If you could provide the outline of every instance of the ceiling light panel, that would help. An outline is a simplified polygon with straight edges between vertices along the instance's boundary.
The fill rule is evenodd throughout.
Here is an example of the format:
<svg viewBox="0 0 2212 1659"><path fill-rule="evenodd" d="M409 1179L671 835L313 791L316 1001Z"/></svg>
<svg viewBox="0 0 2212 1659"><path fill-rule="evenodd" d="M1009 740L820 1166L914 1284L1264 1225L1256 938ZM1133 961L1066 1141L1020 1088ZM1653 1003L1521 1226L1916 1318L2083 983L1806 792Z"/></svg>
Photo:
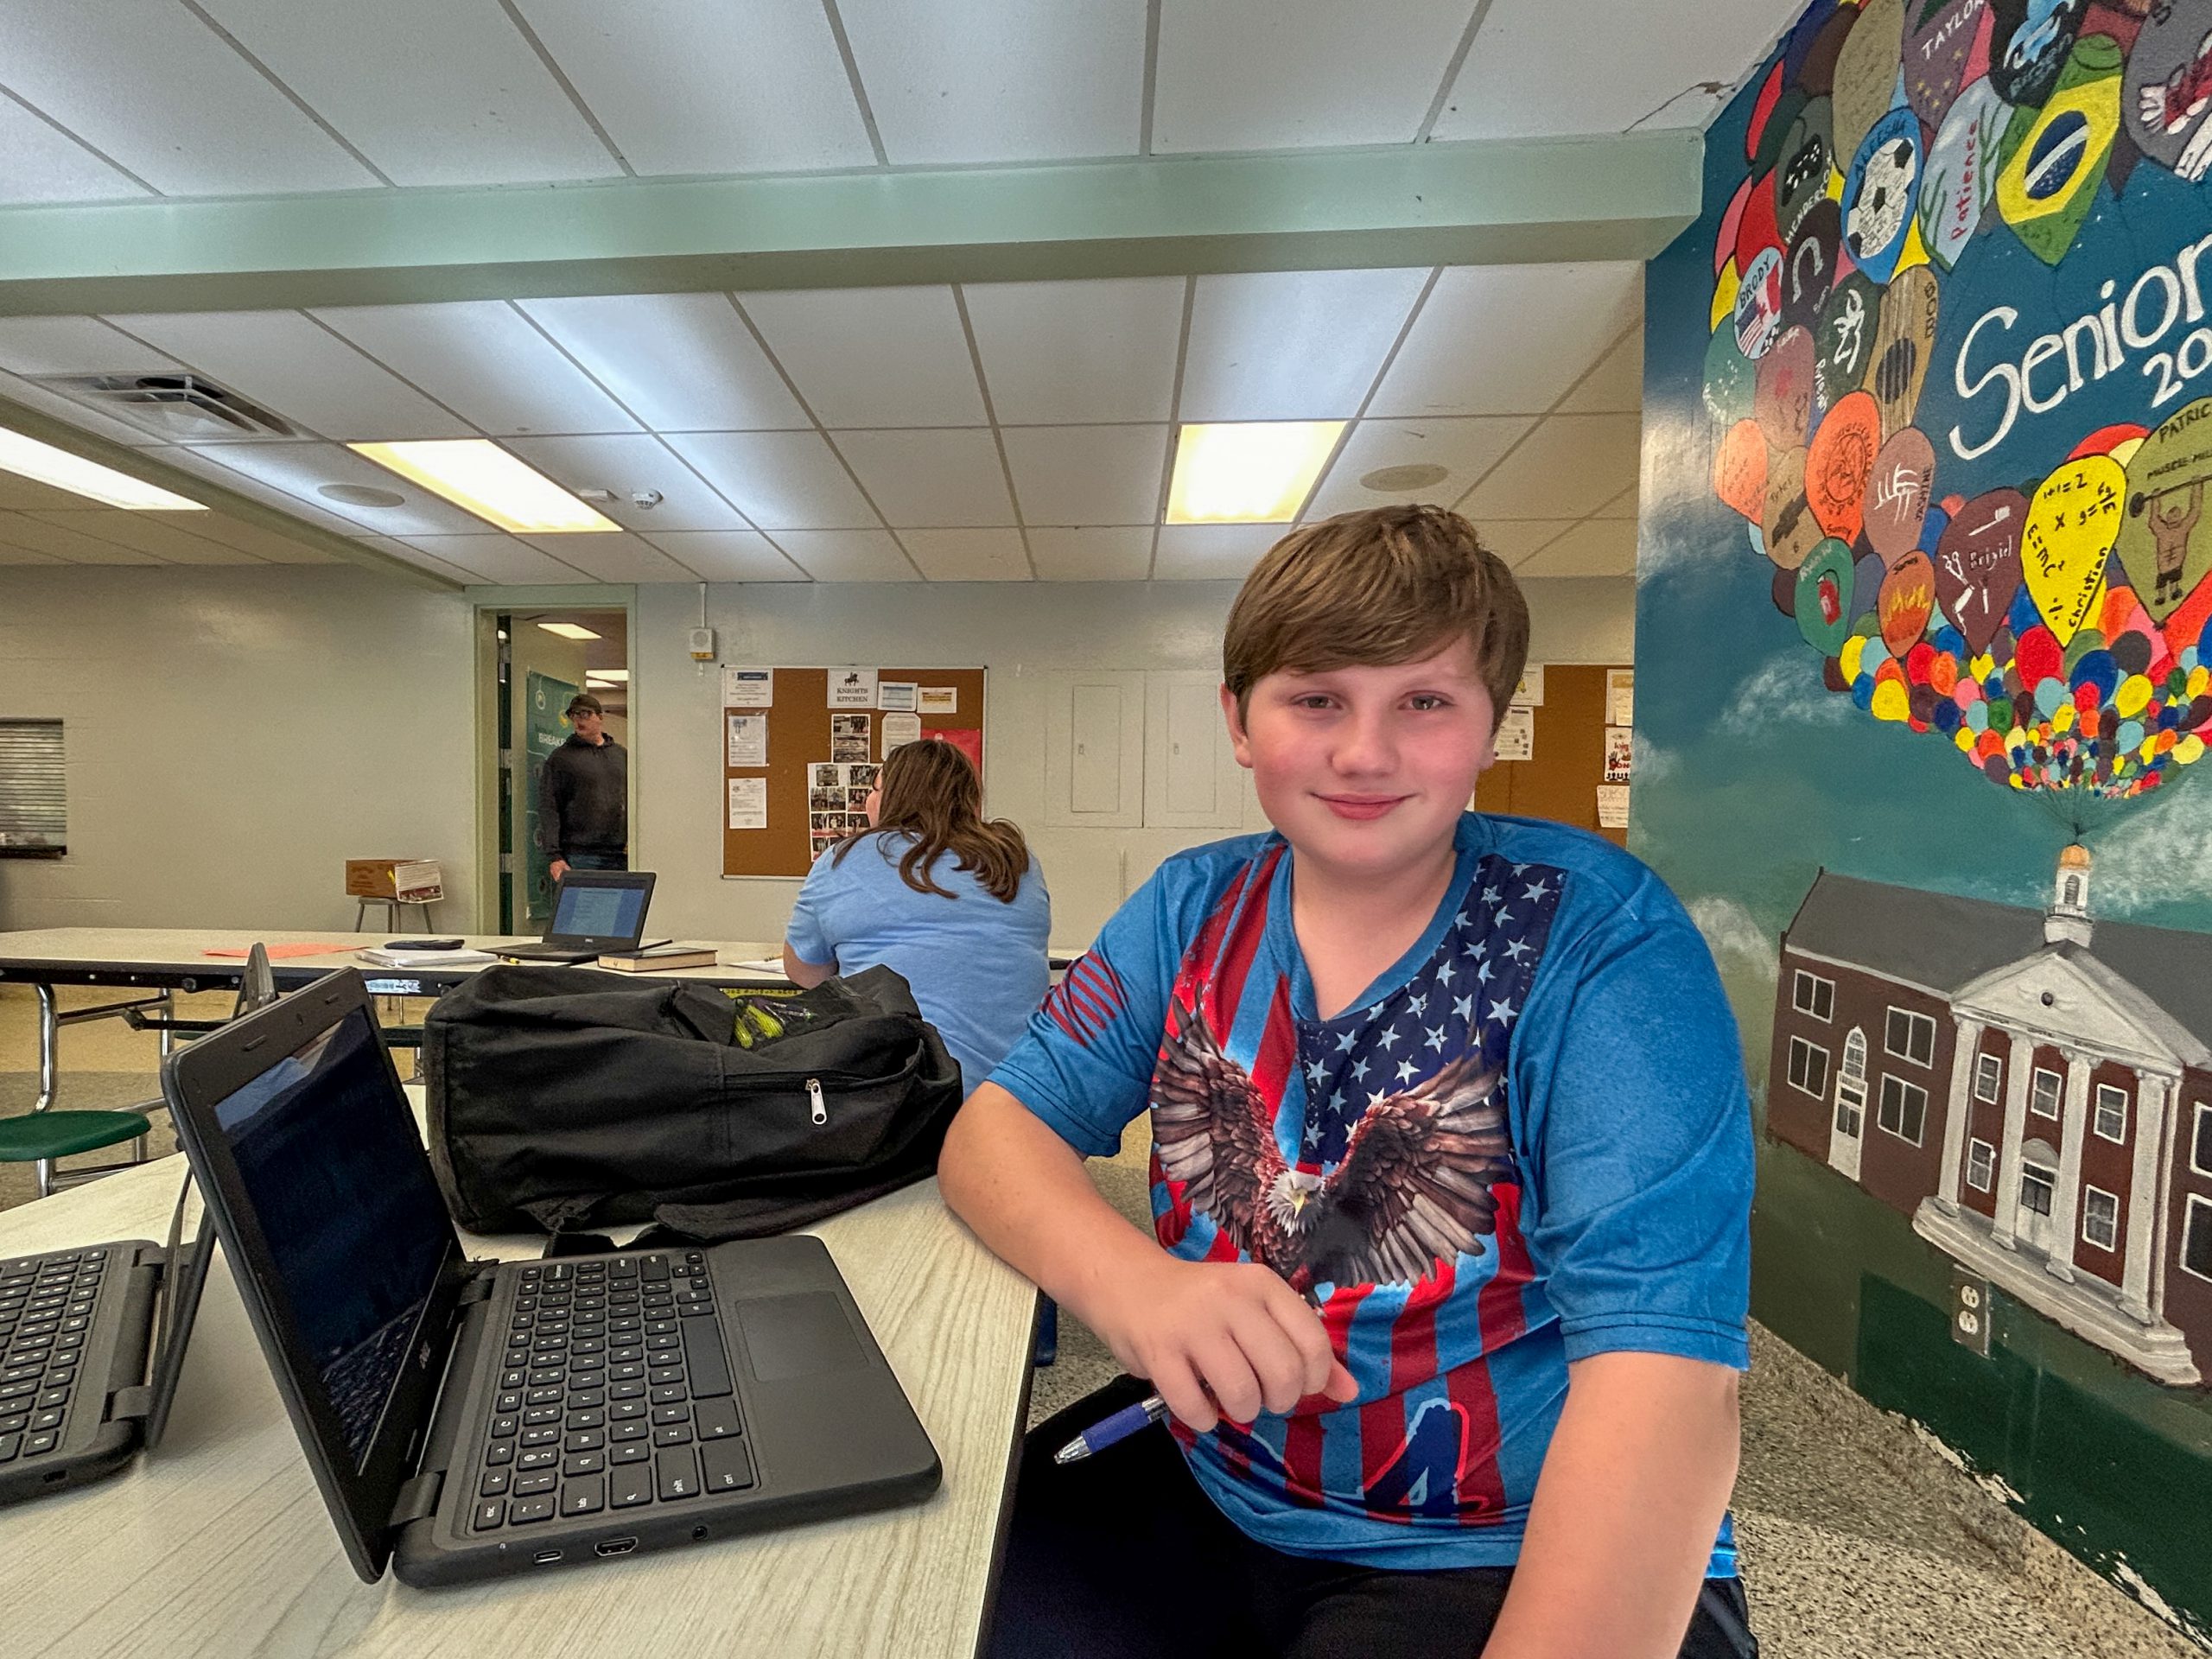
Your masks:
<svg viewBox="0 0 2212 1659"><path fill-rule="evenodd" d="M107 505L142 511L204 512L202 504L28 435L0 427L0 470Z"/></svg>
<svg viewBox="0 0 2212 1659"><path fill-rule="evenodd" d="M660 0L653 5L610 9L603 0L517 0L519 10L634 170L641 175L754 174L870 166L874 156L820 0L750 0L738 7L721 0Z"/></svg>
<svg viewBox="0 0 2212 1659"><path fill-rule="evenodd" d="M741 300L800 394L824 426L833 428L983 425L985 414L973 362L949 286L782 291L741 296Z"/></svg>
<svg viewBox="0 0 2212 1659"><path fill-rule="evenodd" d="M1539 413L1548 410L1640 315L1643 267L1632 262L1605 264L1454 267L1443 271L1367 410L1375 416Z"/></svg>
<svg viewBox="0 0 2212 1659"><path fill-rule="evenodd" d="M1374 270L1262 272L1204 276L1198 281L1179 413L1184 421L1236 422L1344 419L1357 414L1429 274L1423 269Z"/></svg>
<svg viewBox="0 0 2212 1659"><path fill-rule="evenodd" d="M654 536L655 543L703 580L716 582L774 582L806 580L806 574L759 531L667 531Z"/></svg>
<svg viewBox="0 0 2212 1659"><path fill-rule="evenodd" d="M1160 528L1154 575L1160 580L1209 580L1241 582L1286 530L1286 526L1263 525L1167 524Z"/></svg>
<svg viewBox="0 0 2212 1659"><path fill-rule="evenodd" d="M1357 423L1304 512L1307 520L1395 502L1433 502L1448 506L1465 493L1535 423L1529 417L1504 416L1390 421L1367 420ZM1361 479L1377 469L1423 464L1442 467L1446 476L1437 483L1410 489L1377 491L1363 486Z"/></svg>
<svg viewBox="0 0 2212 1659"><path fill-rule="evenodd" d="M1122 527L1031 528L1027 539L1039 580L1067 582L1141 581L1146 578L1150 566L1153 531L1149 526Z"/></svg>
<svg viewBox="0 0 2212 1659"><path fill-rule="evenodd" d="M1479 527L1487 518L1577 518L1593 512L1637 480L1641 417L1634 415L1554 416L1539 423L1535 431L1485 478L1459 509Z"/></svg>
<svg viewBox="0 0 2212 1659"><path fill-rule="evenodd" d="M27 376L152 372L177 369L181 365L157 349L126 335L98 317L52 315L0 318L0 369ZM0 110L16 107L0 99ZM0 164L0 177L4 177L4 164Z"/></svg>
<svg viewBox="0 0 2212 1659"><path fill-rule="evenodd" d="M448 0L379 0L373 5L279 0L200 0L210 15L394 182L403 186L452 186L553 181L620 176L622 169L509 18L494 4L454 5Z"/></svg>
<svg viewBox="0 0 2212 1659"><path fill-rule="evenodd" d="M118 315L113 325L302 427L339 441L473 436L473 428L353 346L296 310L212 313Z"/></svg>
<svg viewBox="0 0 2212 1659"><path fill-rule="evenodd" d="M336 445L295 443L232 443L174 448L164 454L181 467L198 472L316 523L410 537L418 534L481 533L488 529L481 520L424 490L409 486L388 470ZM404 503L397 508L364 508L319 495L320 486L328 483L348 483L381 490L399 490Z"/></svg>
<svg viewBox="0 0 2212 1659"><path fill-rule="evenodd" d="M238 195L371 188L379 181L229 46L181 5L146 5L143 0L70 0L67 5L0 5L0 54L9 88L56 123L167 195Z"/></svg>
<svg viewBox="0 0 2212 1659"><path fill-rule="evenodd" d="M1298 515L1345 425L1342 421L1185 425L1179 432L1166 516L1168 524L1230 523L1287 524Z"/></svg>
<svg viewBox="0 0 2212 1659"><path fill-rule="evenodd" d="M579 641L601 638L596 632L582 625L565 621L550 622L539 621L535 625L540 629L566 639Z"/></svg>
<svg viewBox="0 0 2212 1659"><path fill-rule="evenodd" d="M777 533L775 540L814 580L826 582L918 582L921 577L889 533L881 530L797 530Z"/></svg>
<svg viewBox="0 0 2212 1659"><path fill-rule="evenodd" d="M616 527L601 513L509 452L485 439L353 444L353 452L442 497L481 519L517 535L590 534L615 531Z"/></svg>
<svg viewBox="0 0 2212 1659"><path fill-rule="evenodd" d="M764 530L878 528L881 522L822 435L810 431L669 434L665 442L755 525Z"/></svg>
<svg viewBox="0 0 2212 1659"><path fill-rule="evenodd" d="M938 529L903 531L900 537L912 558L929 581L938 582L1029 581L1032 574L1020 530L1001 529Z"/></svg>
<svg viewBox="0 0 2212 1659"><path fill-rule="evenodd" d="M0 206L82 202L144 197L149 193L112 166L13 101L0 99Z"/></svg>
<svg viewBox="0 0 2212 1659"><path fill-rule="evenodd" d="M1140 143L1147 7L1142 0L1093 0L1080 5L1035 4L1033 0L946 0L925 7L894 0L841 0L838 7L889 161L895 164L1033 162L1136 154Z"/></svg>
<svg viewBox="0 0 2212 1659"><path fill-rule="evenodd" d="M1164 0L1154 125L1154 153L1251 150L1409 143L1415 138L1438 86L1475 8L1473 0L1366 0L1356 6L1333 0Z"/></svg>
<svg viewBox="0 0 2212 1659"><path fill-rule="evenodd" d="M737 512L698 478L685 463L653 437L644 434L601 436L510 439L504 446L572 492L602 488L613 491L614 499L592 503L618 525L650 535L659 531L740 529L751 528ZM658 492L663 499L649 507L640 507L632 498L640 493Z"/></svg>
<svg viewBox="0 0 2212 1659"><path fill-rule="evenodd" d="M833 438L884 518L893 528L1005 526L1016 522L998 451L988 429L838 431Z"/></svg>
<svg viewBox="0 0 2212 1659"><path fill-rule="evenodd" d="M519 308L652 431L806 429L810 421L724 294L707 293L607 296L522 301Z"/></svg>
<svg viewBox="0 0 2212 1659"><path fill-rule="evenodd" d="M328 308L314 314L323 322L486 434L496 435L635 432L639 425L515 308L501 301Z"/></svg>
<svg viewBox="0 0 2212 1659"><path fill-rule="evenodd" d="M1147 525L1156 520L1168 452L1168 428L1164 425L1009 427L1001 430L1025 523L1056 525Z"/></svg>
<svg viewBox="0 0 2212 1659"><path fill-rule="evenodd" d="M995 416L1003 425L1045 425L1162 421L1170 417L1185 282L1173 276L969 285L963 289Z"/></svg>

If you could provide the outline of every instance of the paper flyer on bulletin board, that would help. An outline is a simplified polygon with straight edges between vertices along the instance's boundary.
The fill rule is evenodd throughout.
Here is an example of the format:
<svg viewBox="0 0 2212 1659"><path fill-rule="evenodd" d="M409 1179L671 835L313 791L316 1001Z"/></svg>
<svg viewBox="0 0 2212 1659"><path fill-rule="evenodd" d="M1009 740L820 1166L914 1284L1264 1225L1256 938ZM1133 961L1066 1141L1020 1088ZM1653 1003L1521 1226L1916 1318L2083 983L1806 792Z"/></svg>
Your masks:
<svg viewBox="0 0 2212 1659"><path fill-rule="evenodd" d="M766 779L763 778L734 778L728 780L728 827L732 830L756 830L767 828Z"/></svg>
<svg viewBox="0 0 2212 1659"><path fill-rule="evenodd" d="M1633 726L1634 670L1630 669L1608 670L1606 677L1607 710L1606 718L1608 725Z"/></svg>
<svg viewBox="0 0 2212 1659"><path fill-rule="evenodd" d="M878 672L874 668L848 667L830 670L828 679L828 704L834 709L873 709L876 706Z"/></svg>
<svg viewBox="0 0 2212 1659"><path fill-rule="evenodd" d="M728 728L727 764L730 768L766 767L768 764L767 743L768 721L765 715L729 714L727 717Z"/></svg>
<svg viewBox="0 0 2212 1659"><path fill-rule="evenodd" d="M722 669L722 702L725 709L768 709L773 706L773 669L725 664Z"/></svg>
<svg viewBox="0 0 2212 1659"><path fill-rule="evenodd" d="M1513 707L1539 707L1544 703L1544 671L1542 664L1528 664L1522 676L1509 704Z"/></svg>
<svg viewBox="0 0 2212 1659"><path fill-rule="evenodd" d="M1510 706L1497 728L1495 741L1495 757L1501 761L1525 761L1534 759L1534 709L1529 706Z"/></svg>

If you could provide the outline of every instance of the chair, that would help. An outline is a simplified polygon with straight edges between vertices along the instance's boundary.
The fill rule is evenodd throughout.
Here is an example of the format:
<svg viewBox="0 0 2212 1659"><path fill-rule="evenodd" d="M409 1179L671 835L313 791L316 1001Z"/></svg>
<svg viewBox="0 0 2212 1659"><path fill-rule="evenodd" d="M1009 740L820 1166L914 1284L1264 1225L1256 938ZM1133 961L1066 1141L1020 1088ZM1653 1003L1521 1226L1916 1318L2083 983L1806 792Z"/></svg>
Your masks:
<svg viewBox="0 0 2212 1659"><path fill-rule="evenodd" d="M144 1161L151 1123L147 1113L167 1107L157 1098L127 1109L49 1109L56 1089L56 1036L58 1027L72 1018L53 1011L51 987L39 987L42 1007L39 1093L31 1113L0 1119L0 1163L32 1163L38 1197L46 1198L64 1183L86 1180ZM265 949L257 942L248 956L231 1018L235 1020L276 1000L278 993ZM146 1020L134 1006L71 1011L90 1017L121 1013L135 1028L160 1030L166 1054L174 1034L197 1034L219 1028L226 1021ZM80 1167L64 1173L54 1168L59 1158L99 1150L127 1141L134 1143L129 1161Z"/></svg>

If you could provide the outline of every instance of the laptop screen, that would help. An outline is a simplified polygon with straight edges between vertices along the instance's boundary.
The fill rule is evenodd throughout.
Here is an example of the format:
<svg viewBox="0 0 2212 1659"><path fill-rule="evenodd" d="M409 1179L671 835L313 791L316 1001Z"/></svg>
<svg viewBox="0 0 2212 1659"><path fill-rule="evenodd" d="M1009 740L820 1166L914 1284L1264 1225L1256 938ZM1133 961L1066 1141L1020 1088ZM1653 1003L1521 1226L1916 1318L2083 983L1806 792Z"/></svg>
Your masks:
<svg viewBox="0 0 2212 1659"><path fill-rule="evenodd" d="M454 1234L408 1112L395 1100L386 1062L365 1007L356 1007L215 1104L214 1111L277 1273L272 1287L316 1367L315 1378L340 1423L356 1471L363 1465Z"/></svg>
<svg viewBox="0 0 2212 1659"><path fill-rule="evenodd" d="M563 881L548 938L636 938L642 934L644 916L649 890L638 885L602 886L578 880L573 874Z"/></svg>

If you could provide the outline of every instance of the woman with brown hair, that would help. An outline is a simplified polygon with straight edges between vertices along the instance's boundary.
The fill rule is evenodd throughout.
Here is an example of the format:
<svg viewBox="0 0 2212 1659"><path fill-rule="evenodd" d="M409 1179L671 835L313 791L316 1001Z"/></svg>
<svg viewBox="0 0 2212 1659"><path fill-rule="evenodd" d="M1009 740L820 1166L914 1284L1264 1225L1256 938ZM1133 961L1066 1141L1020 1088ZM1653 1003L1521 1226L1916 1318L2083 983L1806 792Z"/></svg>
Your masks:
<svg viewBox="0 0 2212 1659"><path fill-rule="evenodd" d="M1047 990L1050 901L1041 871L1014 823L982 818L981 779L963 753L950 742L925 740L892 750L866 803L870 830L842 840L817 858L797 899L782 955L787 975L802 986L878 964L888 965L906 977L924 1014L942 1035L970 1090L983 1081L1017 1039Z"/></svg>

